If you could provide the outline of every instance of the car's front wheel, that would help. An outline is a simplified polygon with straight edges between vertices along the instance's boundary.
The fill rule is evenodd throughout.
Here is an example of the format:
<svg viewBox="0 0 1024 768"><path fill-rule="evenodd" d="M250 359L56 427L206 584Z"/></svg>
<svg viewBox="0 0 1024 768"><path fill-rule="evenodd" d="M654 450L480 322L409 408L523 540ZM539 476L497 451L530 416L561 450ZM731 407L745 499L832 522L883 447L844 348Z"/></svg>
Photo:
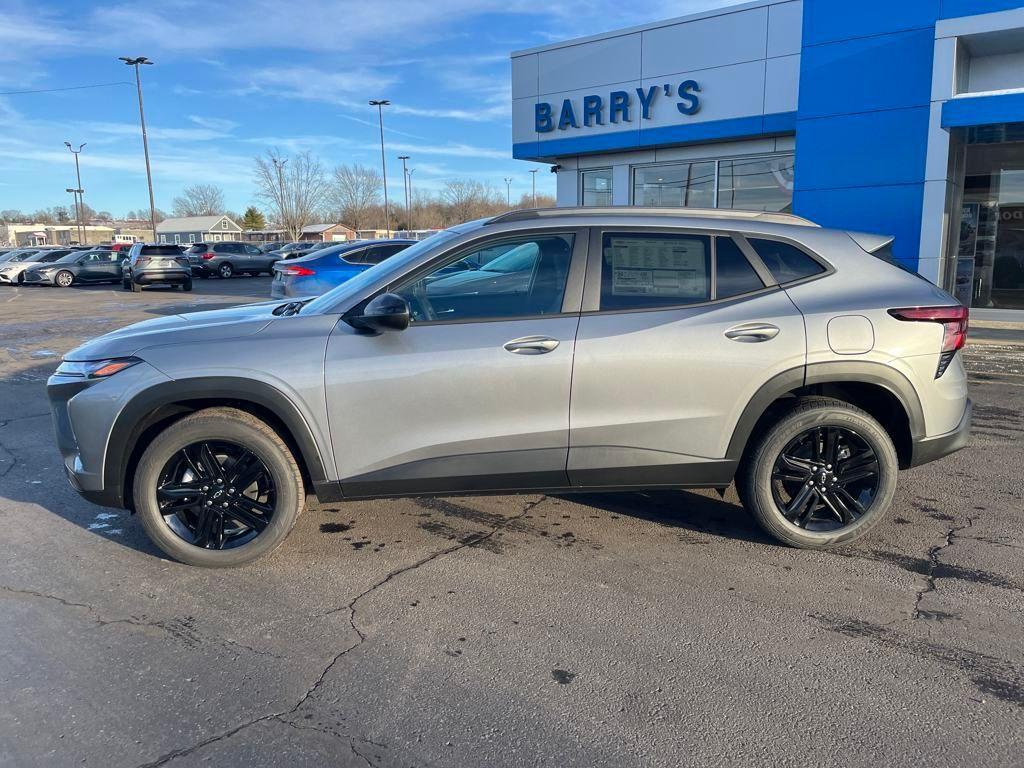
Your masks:
<svg viewBox="0 0 1024 768"><path fill-rule="evenodd" d="M802 399L765 431L746 457L737 477L738 492L746 507L769 534L785 544L803 548L825 548L861 538L883 518L894 495L899 464L891 438L879 423L866 412L848 403L830 398L813 397Z"/></svg>
<svg viewBox="0 0 1024 768"><path fill-rule="evenodd" d="M63 270L54 275L54 284L59 287L66 288L71 286L74 281L74 275L69 271Z"/></svg>
<svg viewBox="0 0 1024 768"><path fill-rule="evenodd" d="M147 447L136 470L133 489L135 506L145 529L154 543L170 557L188 564L205 567L237 567L268 554L283 542L303 509L304 495L302 476L289 447L272 428L250 414L231 408L212 408L193 413L162 431Z"/></svg>

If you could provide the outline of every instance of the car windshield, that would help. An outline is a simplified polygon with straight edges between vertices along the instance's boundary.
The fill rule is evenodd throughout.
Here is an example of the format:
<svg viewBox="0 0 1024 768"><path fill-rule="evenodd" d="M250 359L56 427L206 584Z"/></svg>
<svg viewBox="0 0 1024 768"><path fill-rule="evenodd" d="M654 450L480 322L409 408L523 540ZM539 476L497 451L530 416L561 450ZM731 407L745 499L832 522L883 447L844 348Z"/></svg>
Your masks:
<svg viewBox="0 0 1024 768"><path fill-rule="evenodd" d="M411 263L424 253L459 236L465 229L442 231L403 250L399 253L362 272L307 304L303 312L313 314L327 311L346 298L381 280L387 280L390 275L398 276Z"/></svg>

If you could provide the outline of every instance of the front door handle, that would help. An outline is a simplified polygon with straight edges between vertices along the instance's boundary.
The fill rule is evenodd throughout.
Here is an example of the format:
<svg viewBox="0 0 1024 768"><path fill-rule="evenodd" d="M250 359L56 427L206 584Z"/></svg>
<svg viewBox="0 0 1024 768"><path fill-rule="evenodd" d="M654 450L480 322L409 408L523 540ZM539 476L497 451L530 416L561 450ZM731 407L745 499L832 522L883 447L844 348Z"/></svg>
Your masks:
<svg viewBox="0 0 1024 768"><path fill-rule="evenodd" d="M535 355L548 353L556 349L560 342L556 339L543 336L531 336L508 341L502 347L507 351L515 354L528 355Z"/></svg>
<svg viewBox="0 0 1024 768"><path fill-rule="evenodd" d="M780 329L776 326L768 323L748 323L728 329L725 333L726 337L735 341L747 343L754 343L768 341L774 338L780 333Z"/></svg>

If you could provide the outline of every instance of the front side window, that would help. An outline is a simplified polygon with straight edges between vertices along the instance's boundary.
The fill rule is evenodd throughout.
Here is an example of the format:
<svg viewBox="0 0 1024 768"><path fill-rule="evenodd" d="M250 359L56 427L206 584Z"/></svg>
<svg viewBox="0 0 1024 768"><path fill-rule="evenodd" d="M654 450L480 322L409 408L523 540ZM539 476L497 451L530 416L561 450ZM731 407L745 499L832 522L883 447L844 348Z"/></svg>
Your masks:
<svg viewBox="0 0 1024 768"><path fill-rule="evenodd" d="M601 206L612 206L613 191L612 169L596 169L581 171L581 204L586 207Z"/></svg>
<svg viewBox="0 0 1024 768"><path fill-rule="evenodd" d="M647 167L639 167L634 170L634 205L657 207L688 207L715 208L714 190L715 186L715 162L695 162Z"/></svg>
<svg viewBox="0 0 1024 768"><path fill-rule="evenodd" d="M460 254L456 260L446 262L429 273L394 291L410 302L413 322L511 319L556 314L561 311L574 240L572 235L546 234L492 243Z"/></svg>
<svg viewBox="0 0 1024 768"><path fill-rule="evenodd" d="M644 309L701 303L711 299L711 238L703 235L648 233L607 233L603 235L600 310Z"/></svg>
<svg viewBox="0 0 1024 768"><path fill-rule="evenodd" d="M794 180L794 155L786 155L781 157L727 160L719 162L718 208L788 213L792 211Z"/></svg>
<svg viewBox="0 0 1024 768"><path fill-rule="evenodd" d="M824 267L799 248L790 244L778 241L755 239L749 239L750 244L778 282L782 284L798 280L818 274L824 271Z"/></svg>

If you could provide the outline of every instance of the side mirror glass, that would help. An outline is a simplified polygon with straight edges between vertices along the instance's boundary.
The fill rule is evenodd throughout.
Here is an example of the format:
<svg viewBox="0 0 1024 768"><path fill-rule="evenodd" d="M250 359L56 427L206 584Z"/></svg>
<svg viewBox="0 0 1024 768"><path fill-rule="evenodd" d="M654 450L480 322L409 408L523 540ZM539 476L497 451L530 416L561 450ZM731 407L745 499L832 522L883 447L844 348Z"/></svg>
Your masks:
<svg viewBox="0 0 1024 768"><path fill-rule="evenodd" d="M365 307L360 315L347 318L350 324L359 329L378 332L393 331L402 331L408 328L411 314L409 305L403 297L392 293L384 293L371 300Z"/></svg>

